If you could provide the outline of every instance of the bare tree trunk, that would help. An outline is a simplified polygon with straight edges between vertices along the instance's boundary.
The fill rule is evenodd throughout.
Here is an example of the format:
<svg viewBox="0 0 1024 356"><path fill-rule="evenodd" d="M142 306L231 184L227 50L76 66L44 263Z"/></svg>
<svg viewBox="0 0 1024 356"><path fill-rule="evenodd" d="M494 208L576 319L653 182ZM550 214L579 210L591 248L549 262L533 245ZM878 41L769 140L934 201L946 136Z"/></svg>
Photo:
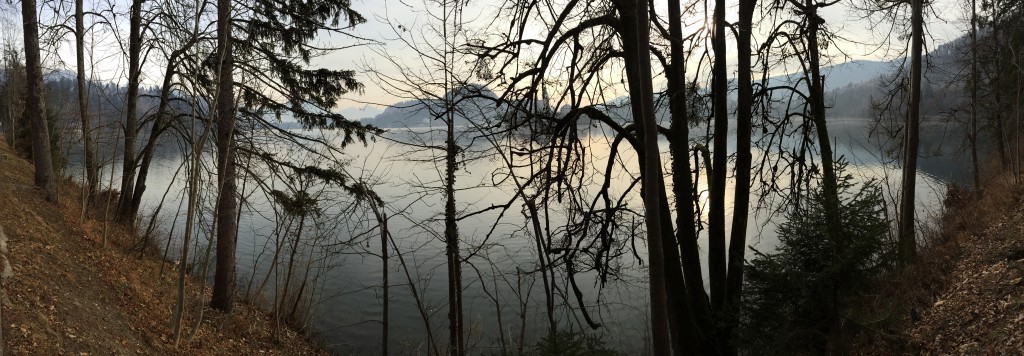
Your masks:
<svg viewBox="0 0 1024 356"><path fill-rule="evenodd" d="M446 168L445 191L446 198L445 217L445 227L446 253L448 261L449 295L450 355L465 355L463 339L464 326L462 322L461 277L461 259L459 251L459 240L456 213L454 191L457 152L458 148L454 141L454 119L451 113L450 101L445 107L448 114L447 123L446 155L445 164Z"/></svg>
<svg viewBox="0 0 1024 356"><path fill-rule="evenodd" d="M621 20L621 34L623 38L623 52L633 115L642 144L642 192L644 203L649 264L650 308L653 355L668 355L671 351L670 332L667 317L668 310L667 303L663 235L662 217L663 199L665 195L658 142L657 127L653 99L653 88L650 58L650 42L648 8L648 2L641 0L622 0L616 2Z"/></svg>
<svg viewBox="0 0 1024 356"><path fill-rule="evenodd" d="M726 57L727 53L725 24L725 0L716 0L712 19L714 27L712 38L712 45L714 56L712 94L714 116L712 174L709 178L709 240L708 249L710 296L713 314L717 314L721 309L725 300L727 276L725 236L725 201L728 154L727 148L728 126L728 116L727 97L728 85Z"/></svg>
<svg viewBox="0 0 1024 356"><path fill-rule="evenodd" d="M448 55L454 52L448 39L449 25L449 20L458 14L461 5L458 1L452 4L444 0L443 36L446 41L444 51L444 112L446 124L445 175L444 185L445 197L445 232L448 280L449 306L449 354L454 356L465 355L462 291L461 284L461 259L459 249L459 238L455 202L455 172L457 168L457 157L459 148L456 144L454 133L454 97L453 90L462 88L452 88L451 67L454 63L454 57L449 61Z"/></svg>
<svg viewBox="0 0 1024 356"><path fill-rule="evenodd" d="M233 138L235 123L233 84L233 61L231 31L232 26L231 15L231 0L218 0L218 50L219 55L218 86L216 103L217 107L217 145L218 177L220 189L218 200L218 209L215 213L218 221L217 238L217 258L211 307L226 312L232 312L235 296L234 288L235 272L235 254L237 234L237 223L235 218L237 214L236 167Z"/></svg>
<svg viewBox="0 0 1024 356"><path fill-rule="evenodd" d="M118 208L116 216L118 221L132 229L134 228L135 218L131 208L131 201L134 197L135 155L135 148L137 133L137 110L139 85L141 70L141 44L142 40L141 31L141 14L142 0L133 0L131 5L129 48L129 73L125 113L126 117L124 125L124 147L123 152L121 190L118 202Z"/></svg>
<svg viewBox="0 0 1024 356"><path fill-rule="evenodd" d="M978 104L977 91L979 80L978 71L977 46L977 9L976 0L971 0L971 71L971 111L969 139L971 154L971 159L973 182L975 194L977 198L981 198L980 175L980 170L977 151L978 139L977 104Z"/></svg>
<svg viewBox="0 0 1024 356"><path fill-rule="evenodd" d="M743 278L751 184L752 156L751 152L753 95L752 76L752 50L751 43L753 14L758 0L740 0L737 40L737 115L736 160L735 164L736 176L734 196L732 228L729 247L726 292L723 319L720 323L724 326L720 336L721 350L727 354L736 354L737 346L733 339L733 332L739 321L739 313L743 284Z"/></svg>
<svg viewBox="0 0 1024 356"><path fill-rule="evenodd" d="M88 84L85 73L84 26L84 0L75 0L75 14L76 24L75 31L76 43L77 89L79 109L83 142L86 177L86 187L88 194L88 204L93 204L99 185L99 172L95 143L92 136L92 131L88 109L88 93L86 88Z"/></svg>
<svg viewBox="0 0 1024 356"><path fill-rule="evenodd" d="M670 101L671 121L669 140L672 163L673 193L675 197L676 223L674 240L664 239L664 245L669 315L669 324L675 355L688 354L698 355L709 351L708 338L712 326L709 303L705 289L695 224L696 218L691 187L693 182L689 156L689 127L685 73L686 71L682 28L680 2L671 0L668 4L670 48L670 66L666 69L669 74L667 81ZM671 216L662 212L663 225L671 221Z"/></svg>
<svg viewBox="0 0 1024 356"><path fill-rule="evenodd" d="M825 200L824 207L826 219L826 232L834 245L839 248L834 252L838 256L843 256L846 243L843 239L838 183L833 158L833 151L827 126L823 76L820 73L820 50L819 37L822 21L817 12L820 5L811 0L805 0L805 8L812 9L807 15L808 19L808 56L810 99L813 120L816 131L821 157L822 173L822 187ZM838 289L834 288L843 281L832 281L833 287L829 302L828 320L832 322L838 322L840 317L838 307ZM817 345L822 347L819 352L827 352L827 345ZM825 325L829 330L834 325Z"/></svg>
<svg viewBox="0 0 1024 356"><path fill-rule="evenodd" d="M211 129L210 121L204 122L203 133L199 139L195 142L195 123L196 117L193 111L191 133L193 142L191 158L192 162L189 174L187 211L184 241L182 247L177 284L177 300L173 318L174 342L176 348L180 340L183 324L185 300L185 285L187 274L187 263L189 256L192 236L194 231L196 209L199 191L202 152Z"/></svg>
<svg viewBox="0 0 1024 356"><path fill-rule="evenodd" d="M38 21L36 5L36 0L22 0L22 7L26 68L26 91L25 114L31 123L32 139L32 155L35 168L34 185L41 188L45 191L47 201L57 202L58 194L54 175L50 140L45 107L43 99L43 82L39 42Z"/></svg>
<svg viewBox="0 0 1024 356"><path fill-rule="evenodd" d="M923 0L911 0L912 13L911 24L912 28L911 41L911 83L908 116L907 116L904 157L904 164L902 178L902 192L898 233L900 263L905 265L915 260L916 250L915 223L915 202L917 159L919 148L919 133L921 90L923 25Z"/></svg>
<svg viewBox="0 0 1024 356"><path fill-rule="evenodd" d="M371 198L369 205L375 216L380 226L381 241L382 281L382 339L381 343L382 349L381 355L388 355L389 332L389 291L388 238L389 234L388 227L388 218L382 206L377 206L382 203Z"/></svg>
<svg viewBox="0 0 1024 356"><path fill-rule="evenodd" d="M538 255L539 269L541 273L545 296L545 306L547 315L548 327L548 337L554 341L554 336L557 331L557 324L554 317L554 296L551 285L553 281L549 280L548 273L549 266L545 250L543 247L543 233L535 201L532 197L524 200L530 215Z"/></svg>
<svg viewBox="0 0 1024 356"><path fill-rule="evenodd" d="M991 84L995 107L993 111L996 127L994 133L1000 160L1001 167L1004 171L1008 169L1010 164L1008 156L1008 151L1005 138L1004 116L1002 110L1002 92L1000 83L1002 76L995 74L993 79L994 83ZM995 70L998 74L1002 69L1002 53L1003 45L1001 42L1001 20L999 15L1001 14L999 0L994 0L992 8L994 24L992 34L992 39L995 55Z"/></svg>

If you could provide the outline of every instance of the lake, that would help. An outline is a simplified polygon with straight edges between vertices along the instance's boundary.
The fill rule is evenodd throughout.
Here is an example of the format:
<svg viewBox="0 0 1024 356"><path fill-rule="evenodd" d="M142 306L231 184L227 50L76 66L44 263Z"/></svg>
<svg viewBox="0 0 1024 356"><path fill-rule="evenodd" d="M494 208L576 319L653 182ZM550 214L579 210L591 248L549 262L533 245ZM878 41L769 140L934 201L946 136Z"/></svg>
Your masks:
<svg viewBox="0 0 1024 356"><path fill-rule="evenodd" d="M415 285L423 312L429 317L432 334L440 346L447 342L447 279L443 240L443 196L439 187L444 168L429 161L442 159L441 153L399 143L415 136L428 145L443 142L443 134L414 130L395 130L365 146L356 143L317 162L293 147L277 144L269 149L293 160L322 165L342 163L348 174L372 187L385 203L391 233L408 269L399 266L392 250L388 269L390 277L390 351L395 354L428 354L427 330L409 284ZM288 191L288 186L305 186L307 192L320 199L321 216L308 218L303 227L304 241L297 246L296 269L316 282L310 286L315 303L310 317L313 332L336 354L378 354L382 337L382 267L380 239L375 218L365 203L356 205L353 198L341 190L308 181L285 172L274 173L261 163L241 162L255 174L265 177L262 188ZM528 350L547 332L543 286L537 273L537 249L520 200L506 211L490 210L459 221L463 256L469 256L463 269L466 330L471 354L516 350L522 340ZM602 327L594 332L608 345L630 354L644 349L648 325L644 241L620 241L614 246L622 255L615 261L619 273L602 286L596 272L581 272L575 276L587 310ZM280 276L268 278L275 245L287 246L281 236L297 232L297 218L275 214L276 205L253 180L240 183L247 206L241 212L237 259L239 292L252 298L261 284L266 292L284 284ZM925 225L940 211L946 182L969 183L970 174L966 159L955 155L961 135L954 126L931 120L922 125L922 156L918 180L918 218ZM479 141L465 145L468 159L457 171L457 208L463 216L491 206L506 204L515 192L504 164L492 156L474 157L489 145ZM173 231L170 254L178 258L182 236L184 176L180 157L168 156L154 161L141 213L148 218L163 199L157 226L164 239ZM846 172L857 180L878 179L898 187L900 170L889 159L881 158L875 141L868 138L869 122L861 119L837 119L829 122L836 153L850 162ZM598 177L579 183L580 195L595 194L606 158L611 155L608 134L591 130L580 136L587 149L585 167ZM556 316L560 328L576 330L587 329L563 270L556 275ZM763 252L772 251L778 240L774 230L780 218L752 205L748 244ZM618 166L625 167L611 178L613 193L623 193L629 186L637 157L620 148ZM201 219L193 259L202 259L210 220ZM550 211L553 232L565 232L558 225L570 218L562 211ZM636 192L623 199L630 206L642 210ZM208 192L201 202L208 211L214 199ZM700 246L706 252L706 235L701 235ZM107 165L103 181L107 182L112 166ZM73 162L68 171L80 171L80 165ZM764 153L755 150L755 164ZM322 137L338 142L331 132ZM622 222L643 225L640 219ZM734 137L730 136L730 150L734 150ZM732 180L726 203L730 205ZM668 145L662 141L663 158Z"/></svg>

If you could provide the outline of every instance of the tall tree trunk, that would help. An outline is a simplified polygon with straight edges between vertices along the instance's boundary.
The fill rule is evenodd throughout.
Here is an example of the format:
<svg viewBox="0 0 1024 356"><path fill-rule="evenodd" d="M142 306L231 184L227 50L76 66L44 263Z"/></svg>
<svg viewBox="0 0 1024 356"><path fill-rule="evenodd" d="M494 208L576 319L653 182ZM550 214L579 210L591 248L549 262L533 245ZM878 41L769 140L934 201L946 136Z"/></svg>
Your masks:
<svg viewBox="0 0 1024 356"><path fill-rule="evenodd" d="M45 107L43 99L43 82L39 42L38 23L36 0L22 0L23 29L25 50L26 88L25 114L31 123L32 141L32 156L35 167L34 185L44 190L48 201L56 202L58 198L57 188L55 183L50 140Z"/></svg>
<svg viewBox="0 0 1024 356"><path fill-rule="evenodd" d="M465 354L463 307L461 279L461 259L459 249L459 237L455 201L455 172L457 168L457 157L459 148L455 143L454 127L454 89L461 92L462 88L454 88L450 70L454 64L454 56L449 60L449 55L454 55L454 49L449 36L449 21L457 19L460 11L461 2L444 0L443 5L443 14L442 34L445 42L444 47L444 118L446 124L445 175L444 183L445 201L445 232L449 296L449 354L455 356Z"/></svg>
<svg viewBox="0 0 1024 356"><path fill-rule="evenodd" d="M728 255L727 284L724 311L723 330L720 336L722 340L722 350L727 354L735 354L737 346L732 337L733 331L739 322L739 313L743 283L743 277L750 198L752 157L751 153L753 96L752 75L752 50L751 43L753 14L758 0L740 0L737 39L737 86L738 94L737 98L736 177L733 207L734 211Z"/></svg>
<svg viewBox="0 0 1024 356"><path fill-rule="evenodd" d="M137 110L141 60L141 14L142 0L133 0L131 5L129 48L129 75L126 99L124 130L124 145L122 167L121 191L118 202L117 215L117 220L130 228L134 228L135 217L131 210L131 202L134 196L135 162L135 148L137 133Z"/></svg>
<svg viewBox="0 0 1024 356"><path fill-rule="evenodd" d="M915 260L916 250L915 223L915 201L917 160L919 148L919 133L921 90L923 25L923 0L911 0L912 13L911 24L912 28L911 47L910 100L905 132L904 165L902 175L902 192L898 233L899 256L901 263L907 264Z"/></svg>
<svg viewBox="0 0 1024 356"><path fill-rule="evenodd" d="M235 114L233 88L233 57L231 31L232 27L231 14L231 0L218 0L218 24L217 35L219 62L216 102L217 120L217 154L219 191L216 215L217 223L217 258L211 307L226 312L231 312L234 306L235 260L237 233L237 222L235 218L238 212L234 142Z"/></svg>
<svg viewBox="0 0 1024 356"><path fill-rule="evenodd" d="M445 169L446 173L445 184L445 233L448 276L449 297L450 355L465 355L463 338L464 328L462 316L461 270L461 259L459 251L459 239L456 215L454 190L457 153L458 148L455 143L454 134L454 119L450 102L446 102L447 128ZM445 95L450 95L447 90ZM447 97L445 101L451 101Z"/></svg>
<svg viewBox="0 0 1024 356"><path fill-rule="evenodd" d="M978 70L977 47L977 9L976 0L971 0L971 82L971 104L970 102L971 110L969 140L970 145L973 182L975 196L980 198L981 194L980 179L980 170L977 150L978 140L977 103L978 105L977 88L979 83Z"/></svg>
<svg viewBox="0 0 1024 356"><path fill-rule="evenodd" d="M702 344L709 341L706 334L712 327L708 297L705 288L695 226L696 218L691 187L693 182L689 157L689 126L687 102L684 47L681 20L681 10L679 1L668 1L670 48L670 62L667 81L671 115L669 146L672 158L673 191L676 215L674 244L678 244L678 255L674 254L675 245L664 243L666 276L669 282L668 305L672 310L669 321L675 354L703 354L708 347ZM676 270L682 269L682 282L674 282ZM667 223L672 218L663 216Z"/></svg>
<svg viewBox="0 0 1024 356"><path fill-rule="evenodd" d="M668 310L666 288L663 234L672 232L663 231L662 217L663 199L665 192L658 144L656 119L653 101L653 88L650 58L650 42L648 8L647 0L621 0L616 2L621 20L621 31L626 72L631 101L631 108L634 119L637 123L638 133L642 143L642 192L645 214L645 226L647 230L648 264L650 296L650 311L653 355L668 355L671 351L670 332L667 317Z"/></svg>
<svg viewBox="0 0 1024 356"><path fill-rule="evenodd" d="M99 186L99 171L95 143L93 139L88 107L87 81L85 72L84 27L84 0L75 0L75 13L76 25L75 29L76 47L77 81L77 92L83 142L86 177L86 185L89 204L93 202Z"/></svg>
<svg viewBox="0 0 1024 356"><path fill-rule="evenodd" d="M822 187L825 200L824 205L826 220L826 232L837 249L834 252L836 256L843 256L847 242L843 241L843 232L841 222L837 175L834 166L833 153L827 126L824 87L824 81L820 73L819 32L823 20L817 15L818 5L812 0L805 0L806 9L812 9L808 14L808 57L810 96L813 122L815 127L821 156L822 174ZM844 281L832 281L833 291L830 295L828 322L833 323L839 321L838 298L838 290L834 288ZM818 351L825 352L827 345L817 345L821 347ZM829 331L833 325L824 325Z"/></svg>
<svg viewBox="0 0 1024 356"><path fill-rule="evenodd" d="M727 96L728 92L726 59L727 53L725 25L725 0L715 0L715 8L713 12L713 26L712 45L714 56L712 92L714 119L713 141L712 174L709 178L709 239L708 250L710 295L713 314L717 314L722 308L725 298L727 271L725 235L725 202L728 153L727 148L728 126L728 117Z"/></svg>
<svg viewBox="0 0 1024 356"><path fill-rule="evenodd" d="M1004 118L1002 104L1002 77L997 74L993 76L993 83L991 84L995 108L993 112L996 128L993 133L995 137L1002 170L1006 171L1009 167L1008 149L1005 140L1005 132ZM995 61L994 66L996 73L1002 72L1002 53L1003 45L1001 42L1001 20L999 15L1001 14L999 0L994 0L992 8L993 18L992 39L995 55Z"/></svg>

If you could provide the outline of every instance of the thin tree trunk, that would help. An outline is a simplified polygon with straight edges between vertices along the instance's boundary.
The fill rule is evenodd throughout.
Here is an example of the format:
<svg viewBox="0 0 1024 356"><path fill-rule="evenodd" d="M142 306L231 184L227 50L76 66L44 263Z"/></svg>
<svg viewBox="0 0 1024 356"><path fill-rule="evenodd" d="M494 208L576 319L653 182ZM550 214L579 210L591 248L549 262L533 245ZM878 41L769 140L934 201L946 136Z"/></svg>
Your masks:
<svg viewBox="0 0 1024 356"><path fill-rule="evenodd" d="M656 119L653 104L653 88L650 58L650 42L648 8L648 2L641 0L623 0L617 3L622 24L620 28L623 39L623 52L633 115L642 144L642 192L644 203L649 265L650 308L653 355L668 355L671 351L671 340L667 317L668 309L667 302L663 234L672 232L663 231L662 219L663 199L665 192L658 144Z"/></svg>
<svg viewBox="0 0 1024 356"><path fill-rule="evenodd" d="M31 123L32 139L32 156L35 167L34 185L43 189L46 195L46 201L57 202L58 194L54 174L50 140L45 107L43 99L43 82L39 43L38 21L36 5L36 0L22 0L23 29L25 50L26 88L25 114Z"/></svg>
<svg viewBox="0 0 1024 356"><path fill-rule="evenodd" d="M218 209L215 213L218 220L217 239L217 258L211 307L229 313L233 310L235 295L235 258L237 234L237 224L235 219L237 212L236 166L234 148L234 140L235 114L233 88L233 60L231 32L232 25L231 16L231 0L218 0L218 51L220 58L218 74L217 107L217 142L218 180L221 187L218 198Z"/></svg>
<svg viewBox="0 0 1024 356"><path fill-rule="evenodd" d="M88 205L93 205L99 185L99 172L95 143L92 136L92 129L88 109L88 102L87 81L85 73L84 26L84 0L75 0L75 13L76 25L75 29L76 47L77 81L77 90L83 142L86 177L86 186L88 198Z"/></svg>
<svg viewBox="0 0 1024 356"><path fill-rule="evenodd" d="M1004 116L1002 110L1002 95L1001 76L997 74L994 76L992 85L995 108L993 111L996 127L994 133L1002 171L1008 170L1010 163L1007 156L1008 151L1005 138ZM1001 42L1001 20L999 15L1001 14L999 0L993 1L993 12L994 24L992 28L992 41L994 45L995 61L994 65L996 73L1002 72L1002 53L1003 45Z"/></svg>
<svg viewBox="0 0 1024 356"><path fill-rule="evenodd" d="M709 223L708 227L709 237L708 249L710 296L713 314L718 314L725 300L727 274L725 224L725 199L728 155L727 146L728 131L727 82L727 51L725 25L725 0L715 0L715 7L712 21L714 25L712 44L714 56L712 94L714 116L712 174L709 178Z"/></svg>
<svg viewBox="0 0 1024 356"><path fill-rule="evenodd" d="M444 186L445 196L445 233L448 279L449 311L449 354L454 356L465 355L464 330L462 314L461 261L459 250L459 240L455 201L455 171L457 167L457 153L458 147L455 142L454 129L454 121L453 92L449 56L454 51L450 48L451 44L448 38L449 30L449 21L460 11L458 2L451 4L446 0L443 4L444 8L444 13L442 34L446 42L444 50L444 101L445 105L444 110L446 125L445 174Z"/></svg>
<svg viewBox="0 0 1024 356"><path fill-rule="evenodd" d="M187 274L187 264L195 222L196 207L198 198L201 169L200 170L202 152L211 129L209 120L204 125L202 134L198 141L194 141L192 147L191 166L189 174L188 195L188 200L185 233L180 260L177 288L178 294L173 318L174 342L176 348L180 340L183 324L185 300L185 285ZM193 111L191 133L191 138L195 140L195 115Z"/></svg>
<svg viewBox="0 0 1024 356"><path fill-rule="evenodd" d="M722 349L727 354L737 354L737 344L733 339L733 332L739 321L739 313L743 284L743 277L750 198L752 167L751 143L753 98L751 50L751 43L753 14L758 0L740 0L737 41L737 85L738 95L737 99L736 176L733 207L734 211L728 255L727 284L724 311L723 330L720 336Z"/></svg>
<svg viewBox="0 0 1024 356"><path fill-rule="evenodd" d="M822 186L825 198L824 207L826 218L826 232L831 239L833 245L839 248L833 252L837 256L843 256L845 252L842 247L848 245L843 239L837 178L833 160L833 153L827 126L824 90L824 82L820 72L819 33L821 24L817 12L817 4L812 0L805 0L806 8L815 10L808 14L809 19L808 52L812 116L817 135L821 155L822 175ZM838 290L833 287L833 292L830 296L828 320L833 323L839 321L838 306ZM822 348L816 351L826 352L826 345L818 345ZM832 281L834 287L843 281ZM830 331L832 324L824 325Z"/></svg>
<svg viewBox="0 0 1024 356"><path fill-rule="evenodd" d="M977 151L978 139L977 104L978 104L977 89L979 83L978 70L977 47L977 9L976 0L971 0L972 9L971 12L971 72L971 111L969 139L971 154L972 173L975 197L981 198L980 175L980 170Z"/></svg>
<svg viewBox="0 0 1024 356"><path fill-rule="evenodd" d="M121 189L116 217L118 221L132 229L134 228L135 218L131 208L131 202L134 196L135 162L135 148L137 132L137 113L139 85L141 70L141 44L142 40L141 31L141 14L142 0L132 0L130 23L129 54L129 74L125 113L126 117L124 125L124 146L123 153Z"/></svg>
<svg viewBox="0 0 1024 356"><path fill-rule="evenodd" d="M916 250L915 223L915 202L917 159L919 148L919 133L921 90L923 25L923 0L911 0L912 14L911 24L912 28L911 47L911 80L909 107L906 126L903 175L902 176L902 194L900 208L900 216L898 234L900 262L906 265L915 260Z"/></svg>
<svg viewBox="0 0 1024 356"><path fill-rule="evenodd" d="M547 262L545 249L543 247L543 234L535 201L533 198L525 199L525 203L528 209L534 232L539 264L539 270L542 275L542 279L545 295L545 305L548 324L548 336L550 340L554 340L553 338L557 330L557 324L554 317L554 297L551 285L554 282L549 280L548 275L548 270L549 266Z"/></svg>
<svg viewBox="0 0 1024 356"><path fill-rule="evenodd" d="M382 349L381 355L388 355L389 332L389 287L388 242L389 231L388 230L388 219L382 208L377 205L382 203L371 198L369 205L380 225L381 240L382 280L382 339L381 343Z"/></svg>
<svg viewBox="0 0 1024 356"><path fill-rule="evenodd" d="M676 355L688 354L699 355L709 351L707 333L712 325L708 300L705 289L696 230L696 218L691 187L693 182L689 157L689 130L683 36L681 22L681 10L679 1L670 1L668 5L670 45L670 64L667 69L669 98L671 117L669 144L672 159L671 163L676 215L675 237L671 240L666 238L664 244L666 275L669 287L667 293L672 344ZM667 205L662 214L664 225L669 224L665 231L671 231L671 218ZM664 198L663 206L667 204L667 198ZM672 236L666 232L665 237Z"/></svg>

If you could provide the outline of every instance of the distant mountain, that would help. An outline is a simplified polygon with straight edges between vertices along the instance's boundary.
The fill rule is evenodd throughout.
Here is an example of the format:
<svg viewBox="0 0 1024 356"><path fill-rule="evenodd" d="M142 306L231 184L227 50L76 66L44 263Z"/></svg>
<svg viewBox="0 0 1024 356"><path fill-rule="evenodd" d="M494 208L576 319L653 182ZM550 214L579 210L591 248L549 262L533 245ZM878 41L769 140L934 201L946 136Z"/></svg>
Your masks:
<svg viewBox="0 0 1024 356"><path fill-rule="evenodd" d="M822 68L822 73L825 78L825 91L838 89L853 84L863 83L887 73L893 70L893 63L889 61L854 60L849 62L829 66Z"/></svg>
<svg viewBox="0 0 1024 356"><path fill-rule="evenodd" d="M926 63L923 74L922 87L922 113L926 116L932 116L950 112L964 99L963 74L964 65L962 60L967 52L969 37L965 35L937 47L923 56ZM871 115L872 101L884 101L888 88L900 78L905 78L909 69L909 63L904 56L887 62L878 62L877 66L868 68L861 72L854 72L852 77L861 76L862 80L852 80L842 85L834 85L835 82L844 82L846 69L840 71L840 79L835 80L826 79L831 86L826 94L831 115L846 117L867 117Z"/></svg>
<svg viewBox="0 0 1024 356"><path fill-rule="evenodd" d="M444 99L426 99L424 100L410 100L396 103L389 106L378 114L372 117L361 119L361 123L368 124L383 128L423 127L431 125L432 120L439 120L433 125L441 125L438 115L444 112ZM470 124L469 120L486 119L494 119L496 108L494 101L487 98L493 98L497 96L488 88L477 85L470 85L453 91L447 94L454 98L465 98L460 103L458 112L454 115L456 127Z"/></svg>
<svg viewBox="0 0 1024 356"><path fill-rule="evenodd" d="M905 59L901 57L890 61L858 60L823 67L821 71L824 77L827 103L830 115L844 117L866 117L870 115L872 98L879 98L884 95L883 78L892 79L904 66ZM960 61L967 44L967 37L963 36L938 47L924 56L929 65L925 71L924 106L924 115L934 115L947 111L958 102L959 85L949 85L960 71ZM392 104L375 115L359 119L363 123L385 128L418 127L428 126L443 106L441 100L431 100L421 101L411 100ZM494 103L488 99L478 98L467 101L463 106L464 115L457 115L456 126L467 125L469 118L491 118L495 112ZM628 95L611 99L598 106L616 121L629 122L631 114ZM780 85L798 83L802 73L792 73L768 78L769 85ZM492 97L496 95L488 88L471 85L462 89L464 94ZM660 106L658 112L659 119L664 119L668 109ZM730 95L730 109L735 106L735 90ZM349 116L356 119L360 116Z"/></svg>
<svg viewBox="0 0 1024 356"><path fill-rule="evenodd" d="M348 108L337 111L350 120L364 120L378 115L382 113L383 109L375 105L365 105L358 107Z"/></svg>

